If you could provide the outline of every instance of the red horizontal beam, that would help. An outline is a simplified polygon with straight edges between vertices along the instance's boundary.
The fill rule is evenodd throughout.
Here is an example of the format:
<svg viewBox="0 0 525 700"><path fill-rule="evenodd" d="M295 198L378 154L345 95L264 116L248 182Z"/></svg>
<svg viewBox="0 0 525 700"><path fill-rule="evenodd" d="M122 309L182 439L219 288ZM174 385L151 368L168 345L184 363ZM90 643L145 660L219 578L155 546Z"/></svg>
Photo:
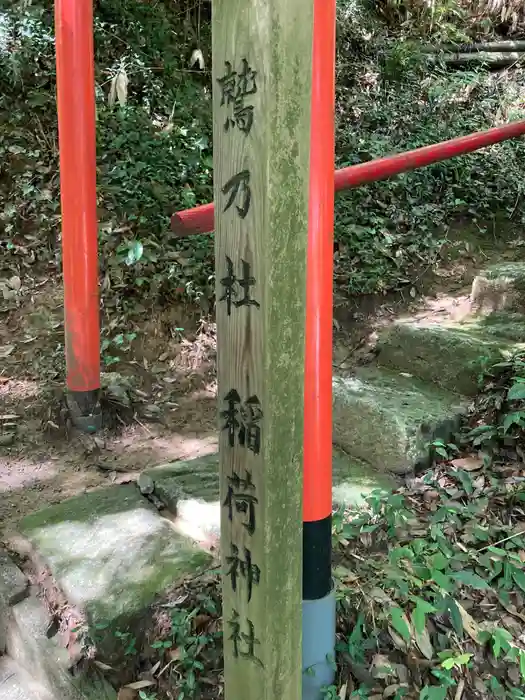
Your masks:
<svg viewBox="0 0 525 700"><path fill-rule="evenodd" d="M435 144L413 150L340 169L335 172L335 192L388 178L398 174L419 168L477 150L511 138L515 138L525 134L525 120L524 120ZM214 228L214 205L211 203L173 214L171 221L172 230L179 236L184 236L211 232Z"/></svg>

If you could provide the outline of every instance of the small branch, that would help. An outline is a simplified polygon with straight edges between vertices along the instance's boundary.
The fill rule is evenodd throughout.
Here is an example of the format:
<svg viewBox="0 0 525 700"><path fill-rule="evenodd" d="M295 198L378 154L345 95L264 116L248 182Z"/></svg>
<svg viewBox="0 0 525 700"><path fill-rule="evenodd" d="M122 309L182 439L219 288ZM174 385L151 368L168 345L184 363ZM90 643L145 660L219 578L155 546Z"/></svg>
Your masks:
<svg viewBox="0 0 525 700"><path fill-rule="evenodd" d="M491 547L495 547L510 540L520 536L525 535L525 530L521 530L509 536L494 543L492 543L476 551L479 553L485 551Z"/></svg>

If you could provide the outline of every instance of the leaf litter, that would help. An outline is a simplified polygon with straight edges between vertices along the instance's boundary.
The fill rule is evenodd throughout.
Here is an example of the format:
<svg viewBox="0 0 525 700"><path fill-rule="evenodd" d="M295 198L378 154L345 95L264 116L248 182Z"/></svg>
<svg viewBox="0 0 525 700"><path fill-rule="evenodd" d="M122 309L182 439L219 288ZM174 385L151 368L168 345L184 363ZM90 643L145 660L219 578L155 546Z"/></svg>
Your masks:
<svg viewBox="0 0 525 700"><path fill-rule="evenodd" d="M337 669L335 685L325 690L327 700L346 698L437 700L488 699L525 700L525 569L525 463L519 459L509 459L508 440L505 448L488 454L472 447L471 436L457 458L441 460L394 492L373 492L362 507L334 512L334 573L338 602L337 625ZM149 651L142 653L138 678L154 681L158 698L180 697L207 700L224 696L220 577L218 569L187 581L170 596L171 603L158 605L149 637ZM482 420L478 398L467 421L466 431ZM502 422L506 402L501 400L496 423ZM486 397L481 403L486 415Z"/></svg>

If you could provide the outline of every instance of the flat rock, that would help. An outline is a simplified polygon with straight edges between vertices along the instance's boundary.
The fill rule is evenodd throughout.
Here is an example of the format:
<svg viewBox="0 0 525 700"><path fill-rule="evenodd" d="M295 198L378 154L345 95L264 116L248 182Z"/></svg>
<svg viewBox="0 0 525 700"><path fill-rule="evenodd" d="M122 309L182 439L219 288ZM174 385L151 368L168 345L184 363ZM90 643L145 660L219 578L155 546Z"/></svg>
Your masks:
<svg viewBox="0 0 525 700"><path fill-rule="evenodd" d="M460 418L465 409L465 400L461 397L420 381L386 370L368 367L358 369L354 376L333 378L334 443L352 456L365 461L379 471L405 474L416 468L427 466L430 459L429 443L436 439L448 441L459 425Z"/></svg>
<svg viewBox="0 0 525 700"><path fill-rule="evenodd" d="M23 599L26 594L28 582L25 576L16 565L5 551L0 549L0 653L5 652L7 625L11 606Z"/></svg>
<svg viewBox="0 0 525 700"><path fill-rule="evenodd" d="M176 514L181 521L187 525L187 531L196 537L200 529L201 536L218 538L220 534L220 515L218 462L218 453L201 458L164 464L149 469L145 472L153 481L156 495L172 513ZM392 490L398 486L397 480L390 475L376 471L366 464L334 449L333 454L333 491L334 505L359 505L374 490Z"/></svg>
<svg viewBox="0 0 525 700"><path fill-rule="evenodd" d="M53 696L44 688L36 683L14 660L6 656L0 658L0 700L55 700ZM56 700L62 700L57 697Z"/></svg>
<svg viewBox="0 0 525 700"><path fill-rule="evenodd" d="M513 262L506 262L489 267L476 276L472 285L471 302L471 308L474 313L489 314L494 312L507 311L525 313L525 263Z"/></svg>
<svg viewBox="0 0 525 700"><path fill-rule="evenodd" d="M0 549L0 598L4 600L8 605L14 605L25 597L28 585L28 581L26 577L5 551Z"/></svg>
<svg viewBox="0 0 525 700"><path fill-rule="evenodd" d="M92 491L25 517L19 525L20 532L28 538L38 554L49 567L56 581L69 602L85 613L90 624L104 622L112 629L140 626L140 622L149 607L167 588L209 564L211 557L188 538L175 531L173 525L159 514L133 484Z"/></svg>
<svg viewBox="0 0 525 700"><path fill-rule="evenodd" d="M412 322L398 322L380 335L377 346L379 352L377 360L379 365L405 372L441 387L470 397L477 393L481 374L484 369L505 358L509 357L518 346L507 339L499 338L494 334L485 334L475 325L457 325L449 326L436 324Z"/></svg>
<svg viewBox="0 0 525 700"><path fill-rule="evenodd" d="M208 455L190 460L182 460L159 465L145 470L142 474L153 481L155 494L173 514L178 514L182 502L188 499L198 499L203 502L211 502L219 499L219 490L218 453L213 453Z"/></svg>
<svg viewBox="0 0 525 700"><path fill-rule="evenodd" d="M61 646L57 636L48 637L49 618L42 601L33 595L14 606L8 629L7 652L32 677L35 682L52 696L65 700L116 700L116 692L94 668L74 676L70 671L71 661L67 649Z"/></svg>
<svg viewBox="0 0 525 700"><path fill-rule="evenodd" d="M360 506L370 494L375 491L390 492L400 485L400 481L390 473L378 471L365 462L342 452L334 447L333 452L333 500L334 506Z"/></svg>
<svg viewBox="0 0 525 700"><path fill-rule="evenodd" d="M479 316L465 319L460 325L462 329L474 331L476 333L481 333L486 338L494 337L516 343L525 343L525 315L517 312L494 312L489 315L483 316Z"/></svg>

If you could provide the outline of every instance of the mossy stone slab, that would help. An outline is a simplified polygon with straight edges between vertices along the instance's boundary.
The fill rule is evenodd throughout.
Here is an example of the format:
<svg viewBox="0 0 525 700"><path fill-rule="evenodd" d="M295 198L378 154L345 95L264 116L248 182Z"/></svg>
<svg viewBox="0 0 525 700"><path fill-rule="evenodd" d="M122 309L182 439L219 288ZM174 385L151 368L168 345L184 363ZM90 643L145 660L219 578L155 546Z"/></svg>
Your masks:
<svg viewBox="0 0 525 700"><path fill-rule="evenodd" d="M190 498L206 502L212 502L219 499L219 457L217 452L208 455L189 460L181 460L160 465L146 469L143 473L152 479L154 486L154 493L172 514L177 514L180 501Z"/></svg>
<svg viewBox="0 0 525 700"><path fill-rule="evenodd" d="M381 334L378 341L378 362L380 366L396 369L433 383L443 388L471 397L477 393L479 385L479 378L484 368L511 356L515 345L506 339L499 339L494 335L485 335L477 327L449 326L434 324L423 325L419 323L399 322Z"/></svg>
<svg viewBox="0 0 525 700"><path fill-rule="evenodd" d="M470 331L482 333L485 338L499 338L515 343L525 343L525 315L517 312L495 312L485 316L480 316L466 319L460 324L460 328Z"/></svg>
<svg viewBox="0 0 525 700"><path fill-rule="evenodd" d="M218 473L219 463L218 453L187 461L180 461L161 465L144 471L153 481L155 494L171 512L182 517L189 517L208 524L207 531L218 533L220 524L219 481ZM339 450L333 449L333 491L334 505L358 505L373 491L379 489L387 491L394 489L399 485L397 480L391 475L376 471L370 465L350 457Z"/></svg>
<svg viewBox="0 0 525 700"><path fill-rule="evenodd" d="M464 398L412 378L382 369L366 367L358 369L354 376L333 378L333 389L334 442L350 455L366 462L378 471L405 474L416 468L427 466L430 459L429 443L436 439L448 441L458 427L466 402Z"/></svg>
<svg viewBox="0 0 525 700"><path fill-rule="evenodd" d="M21 521L19 528L48 566L67 599L86 613L90 622L107 622L113 629L139 621L153 601L172 585L209 564L212 558L191 540L179 534L168 520L160 516L158 512L140 493L134 485L122 485L86 493L30 515Z"/></svg>

